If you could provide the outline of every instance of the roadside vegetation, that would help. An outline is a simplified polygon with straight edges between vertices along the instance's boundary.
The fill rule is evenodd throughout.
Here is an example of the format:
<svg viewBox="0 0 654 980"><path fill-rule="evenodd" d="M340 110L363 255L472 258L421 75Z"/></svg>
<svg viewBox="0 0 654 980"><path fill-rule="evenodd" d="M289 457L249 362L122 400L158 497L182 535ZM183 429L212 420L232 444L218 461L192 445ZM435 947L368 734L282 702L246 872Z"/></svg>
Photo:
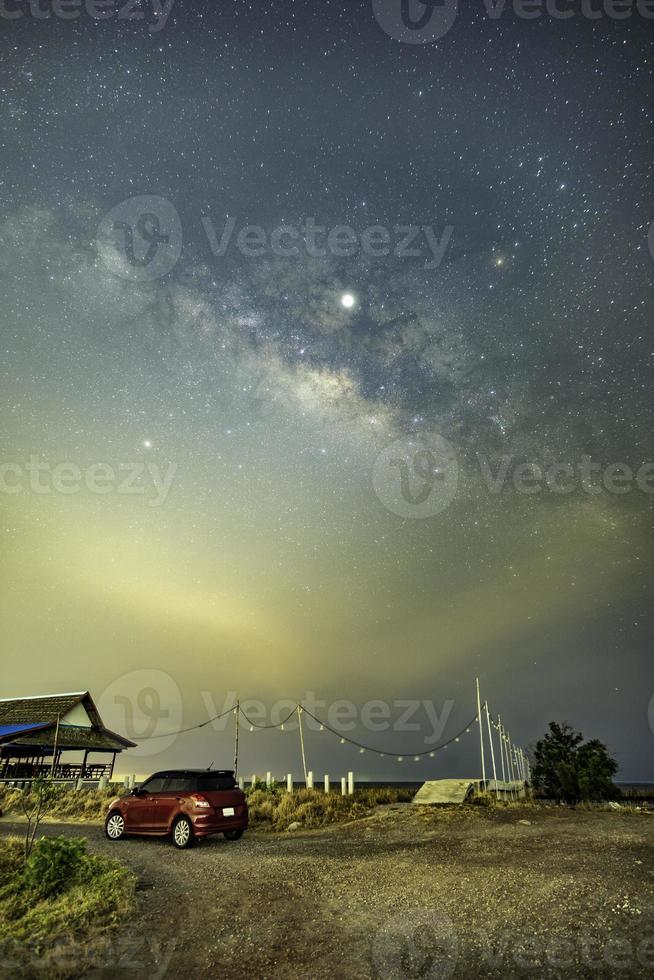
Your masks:
<svg viewBox="0 0 654 980"><path fill-rule="evenodd" d="M108 786L105 790L93 789L84 789L78 790L68 787L47 784L50 788L47 795L47 803L43 816L52 819L98 822L104 819L110 801L116 797L128 792L123 786ZM38 804L37 795L43 791L36 784L31 791L4 787L0 787L0 811L5 814L25 815L27 810Z"/></svg>
<svg viewBox="0 0 654 980"><path fill-rule="evenodd" d="M85 839L43 838L33 843L29 856L25 855L25 840L17 837L0 838L0 950L2 957L2 975L11 978L63 978L79 976L81 962L99 963L112 930L133 909L136 878L130 871L114 860L88 854Z"/></svg>
<svg viewBox="0 0 654 980"><path fill-rule="evenodd" d="M367 815L375 806L410 801L414 794L413 790L388 787L355 790L352 796L343 796L337 791L326 794L319 790L298 789L288 793L283 785L273 783L272 787L261 786L247 790L248 807L251 826L278 831L287 830L292 824L299 824L305 828L316 828L327 824L357 819Z"/></svg>

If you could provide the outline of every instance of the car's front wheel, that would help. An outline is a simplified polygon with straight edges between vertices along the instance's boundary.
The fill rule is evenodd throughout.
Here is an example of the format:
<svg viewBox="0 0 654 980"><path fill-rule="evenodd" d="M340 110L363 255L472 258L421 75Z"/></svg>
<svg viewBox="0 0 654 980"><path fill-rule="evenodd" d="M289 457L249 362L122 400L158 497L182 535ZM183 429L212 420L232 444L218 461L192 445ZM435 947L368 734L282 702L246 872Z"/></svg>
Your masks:
<svg viewBox="0 0 654 980"><path fill-rule="evenodd" d="M192 826L188 818L183 816L178 818L173 827L172 834L172 839L175 846L180 849L184 849L189 847L194 843L194 838Z"/></svg>
<svg viewBox="0 0 654 980"><path fill-rule="evenodd" d="M223 832L226 839L231 841L235 841L240 839L243 835L244 831L243 829L237 829L233 830L228 830Z"/></svg>
<svg viewBox="0 0 654 980"><path fill-rule="evenodd" d="M112 812L107 817L105 823L105 830L106 836L112 840L119 840L125 835L125 822L123 816L118 812Z"/></svg>

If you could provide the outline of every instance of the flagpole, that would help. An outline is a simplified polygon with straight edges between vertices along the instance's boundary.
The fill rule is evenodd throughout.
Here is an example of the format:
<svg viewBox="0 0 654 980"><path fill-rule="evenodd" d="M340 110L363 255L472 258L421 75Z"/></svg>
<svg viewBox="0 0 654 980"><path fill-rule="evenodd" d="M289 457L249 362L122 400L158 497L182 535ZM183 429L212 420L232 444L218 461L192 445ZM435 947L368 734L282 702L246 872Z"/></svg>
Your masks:
<svg viewBox="0 0 654 980"><path fill-rule="evenodd" d="M482 791L485 791L486 783L485 758L484 753L482 718L480 695L479 679L476 678L477 715L478 725L479 723L480 747L481 758L482 780Z"/></svg>

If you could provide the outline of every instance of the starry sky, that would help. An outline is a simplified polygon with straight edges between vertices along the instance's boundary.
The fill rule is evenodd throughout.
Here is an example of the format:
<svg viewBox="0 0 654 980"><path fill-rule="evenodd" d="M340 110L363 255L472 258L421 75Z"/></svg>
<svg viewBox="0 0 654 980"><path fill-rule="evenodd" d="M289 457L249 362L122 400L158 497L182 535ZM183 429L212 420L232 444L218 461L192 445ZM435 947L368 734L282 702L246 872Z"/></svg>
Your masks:
<svg viewBox="0 0 654 980"><path fill-rule="evenodd" d="M179 692L183 725L199 723L232 692L269 703L313 691L325 698L454 701L445 739L474 716L474 678L522 745L540 737L550 719L565 719L609 744L626 779L653 778L648 706L653 693L651 492L589 492L577 480L570 493L518 493L510 475L500 493L492 493L483 474L520 463L623 463L636 471L653 458L651 384L654 258L647 243L653 204L651 23L642 20L521 18L489 19L482 3L466 5L448 34L431 44L404 44L383 31L369 2L348 0L175 3L163 29L149 32L153 11L143 4L144 20L4 19L0 82L0 377L2 456L21 492L0 492L2 696L88 689L99 699L109 687L137 698L134 671L165 672ZM212 251L206 219L220 236L228 218L270 233L281 226L374 227L428 229L447 246L436 264L422 231L415 256L300 248L295 256ZM178 260L154 278L137 278L118 236L105 242L106 214L141 196L168 203L181 228ZM476 773L478 762L470 746L404 770L312 736L312 767L398 779ZM140 467L145 492L36 492L24 473L32 457L48 465ZM405 458L413 491L423 477L442 488L434 438L451 448L458 478L448 505L422 517L396 488L388 446ZM140 762L138 769L231 757L230 736L205 729ZM298 746L275 732L243 747L246 768L299 769ZM360 728L361 740L403 751L422 744L422 732L373 734ZM173 475L165 499L154 506L148 467ZM119 705L102 710L110 727L126 731Z"/></svg>

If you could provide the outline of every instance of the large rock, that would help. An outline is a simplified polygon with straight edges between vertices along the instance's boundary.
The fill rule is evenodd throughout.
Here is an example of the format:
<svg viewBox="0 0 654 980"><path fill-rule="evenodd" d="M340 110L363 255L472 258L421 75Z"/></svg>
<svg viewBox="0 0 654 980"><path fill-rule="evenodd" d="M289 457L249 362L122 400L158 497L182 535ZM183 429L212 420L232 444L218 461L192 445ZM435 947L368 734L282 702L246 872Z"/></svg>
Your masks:
<svg viewBox="0 0 654 980"><path fill-rule="evenodd" d="M413 800L414 804L455 803L462 803L469 799L478 788L480 780L464 779L443 779L425 782L415 795Z"/></svg>

